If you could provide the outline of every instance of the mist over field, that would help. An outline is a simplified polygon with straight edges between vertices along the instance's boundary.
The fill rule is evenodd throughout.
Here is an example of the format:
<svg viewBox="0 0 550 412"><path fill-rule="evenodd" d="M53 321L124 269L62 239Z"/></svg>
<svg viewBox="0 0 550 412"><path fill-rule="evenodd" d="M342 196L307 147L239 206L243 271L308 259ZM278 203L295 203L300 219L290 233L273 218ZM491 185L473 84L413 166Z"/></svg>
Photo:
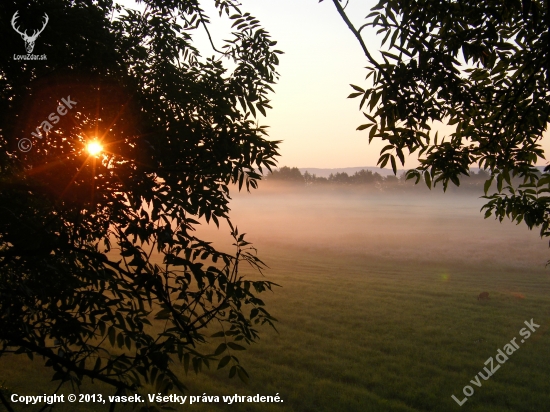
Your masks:
<svg viewBox="0 0 550 412"><path fill-rule="evenodd" d="M260 256L272 247L293 248L313 252L324 251L334 253L371 256L392 261L413 262L446 262L495 263L514 266L530 266L543 267L550 256L547 241L541 239L537 230L529 231L524 223L517 225L507 220L500 222L492 216L486 219L480 210L486 200L480 198L483 190L451 191L445 194L439 186L430 191L420 186L405 191L398 189L383 191L370 188L321 187L317 188L261 182L258 190L238 192L235 187L231 192L232 200L230 204L232 221L259 250ZM227 226L223 225L219 231L212 225L203 225L197 232L208 240L214 239L217 244L228 244Z"/></svg>
<svg viewBox="0 0 550 412"><path fill-rule="evenodd" d="M430 191L423 186L361 187L292 185L261 181L259 189L249 193L232 190L231 214L233 222L258 249L258 256L269 266L264 275L281 286L263 298L277 320L278 333L267 331L268 338L253 346L243 359L251 367L252 383L250 393L277 390L285 397L284 411L428 411L457 410L458 406L452 395L465 402L460 411L541 411L550 403L549 356L548 348L550 273L545 264L550 256L547 241L541 239L538 232L505 220L501 223L492 217L484 219L480 209L484 203L482 187L450 188L445 194L437 187ZM540 327L498 371L466 398L463 389L501 348L532 318ZM198 232L204 238L229 251L228 228L203 225ZM192 386L192 390L213 392L222 388L230 393L244 390L211 373L212 384L203 379ZM480 292L488 292L489 299L478 301Z"/></svg>
<svg viewBox="0 0 550 412"><path fill-rule="evenodd" d="M404 412L458 410L452 395L463 401L463 388L474 379L490 357L517 335L528 319L540 326L489 380L483 380L460 410L465 412L542 411L550 402L548 334L550 323L550 271L544 267L550 255L547 242L521 224L482 218L482 188L451 189L444 195L439 187L431 191L421 186L310 186L260 182L260 188L249 193L230 187L232 221L258 251L258 257L268 265L263 276L242 264L239 273L251 280L269 280L280 286L260 297L276 320L277 331L257 324L263 338L239 354L241 363L251 376L248 385L231 378L214 366L198 375L184 373L182 365L176 367L191 395L279 395L283 404L231 404L231 411L330 412ZM2 367L14 390L23 393L29 386L51 391L54 383L44 384L47 370L29 361L6 357ZM202 221L195 235L222 250L234 254L228 224L220 221L220 228ZM206 412L230 410L222 403L195 403L184 410ZM102 385L88 384L84 393L109 392ZM98 406L81 404L78 409L87 412L105 410ZM490 298L481 302L477 298L481 292L488 292ZM70 404L59 406L59 412L73 411ZM212 352L218 343L208 341ZM160 254L151 260L162 263Z"/></svg>

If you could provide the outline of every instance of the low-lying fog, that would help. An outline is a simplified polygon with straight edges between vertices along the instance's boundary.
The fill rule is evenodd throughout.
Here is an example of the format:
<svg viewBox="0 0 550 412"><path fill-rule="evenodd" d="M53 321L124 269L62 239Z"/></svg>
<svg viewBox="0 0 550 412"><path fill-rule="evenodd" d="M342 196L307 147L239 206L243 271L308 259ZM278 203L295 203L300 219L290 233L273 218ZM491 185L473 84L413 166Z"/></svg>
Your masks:
<svg viewBox="0 0 550 412"><path fill-rule="evenodd" d="M463 193L443 193L441 188L406 191L395 190L383 192L374 189L316 188L275 186L262 182L260 188L249 193L232 191L231 214L232 222L239 227L239 233L246 232L246 239L259 249L260 258L272 247L300 248L314 252L329 252L371 255L393 260L414 261L441 261L498 262L502 264L543 267L550 256L548 241L540 238L538 230L529 231L524 223L517 225L507 220L500 223L492 217L485 219L480 210L485 201L479 197L482 193L467 191ZM230 244L228 225L221 224L219 230L212 224L203 224L197 232L198 236L227 251Z"/></svg>

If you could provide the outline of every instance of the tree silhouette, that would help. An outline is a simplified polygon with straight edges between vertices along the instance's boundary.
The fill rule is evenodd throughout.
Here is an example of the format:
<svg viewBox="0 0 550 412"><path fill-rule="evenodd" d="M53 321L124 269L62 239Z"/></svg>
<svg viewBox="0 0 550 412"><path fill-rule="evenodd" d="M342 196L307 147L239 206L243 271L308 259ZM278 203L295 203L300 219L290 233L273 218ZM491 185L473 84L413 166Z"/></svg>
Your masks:
<svg viewBox="0 0 550 412"><path fill-rule="evenodd" d="M383 180L382 176L378 173L363 169L355 173L350 177L353 184L373 184L377 182L381 182Z"/></svg>
<svg viewBox="0 0 550 412"><path fill-rule="evenodd" d="M389 163L396 172L396 158L404 165L406 154L417 155L421 165L408 173L408 178L424 179L428 187L440 183L446 189L450 181L459 186L461 177L468 175L470 167L478 165L490 174L485 184L486 204L486 218L493 213L501 220L506 216L517 222L525 221L529 228L541 226L541 235L549 236L550 214L550 173L541 173L534 165L545 157L540 143L550 121L550 1L537 0L439 1L427 0L417 1L381 0L373 7L364 24L354 24L346 12L344 1L332 0L339 14L360 44L368 62L368 87L355 86L350 98L360 98L360 107L369 121L357 129L369 131L369 142L376 136L387 142L380 155L379 164L383 167ZM364 41L365 28L370 26L383 35L381 58L376 59ZM445 124L454 131L443 137L431 130ZM494 181L497 191L488 196L488 191ZM519 178L520 184L514 184L514 177Z"/></svg>
<svg viewBox="0 0 550 412"><path fill-rule="evenodd" d="M291 168L286 166L282 166L279 170L273 170L272 172L268 177L269 180L282 181L294 183L305 183L304 177L301 173L299 169L296 167Z"/></svg>
<svg viewBox="0 0 550 412"><path fill-rule="evenodd" d="M56 381L81 385L86 378L112 385L118 394L135 391L147 383L157 392L186 388L172 369L176 359L195 372L215 361L218 368L229 367L229 376L248 377L234 354L259 338L256 325L274 322L256 294L272 288L272 282L245 279L239 270L243 261L260 271L263 265L241 233L231 224L228 214L229 184L255 188L263 168L274 166L278 142L266 141L264 126L257 126L254 117L270 108L267 96L278 77L276 44L258 22L231 0L215 1L218 12L233 23L232 38L221 45L211 38L213 57L203 58L193 43L193 35L211 24L198 0L146 0L143 13L123 8L107 0L70 2L49 0L25 7L22 2L1 2L0 17L5 23L19 10L19 27L38 27L45 12L49 17L49 24L37 39L34 52L48 57L41 61L11 59L23 51L21 38L8 24L0 25L6 56L0 66L0 357L19 355L44 358ZM228 221L234 240L235 254L222 253L192 234L200 217L216 224ZM220 342L213 354L202 350L207 326L215 324L219 331L212 338ZM104 147L96 156L86 152L86 144L93 139ZM1 390L0 399L8 410L13 410ZM33 147L19 144L23 138L28 138Z"/></svg>

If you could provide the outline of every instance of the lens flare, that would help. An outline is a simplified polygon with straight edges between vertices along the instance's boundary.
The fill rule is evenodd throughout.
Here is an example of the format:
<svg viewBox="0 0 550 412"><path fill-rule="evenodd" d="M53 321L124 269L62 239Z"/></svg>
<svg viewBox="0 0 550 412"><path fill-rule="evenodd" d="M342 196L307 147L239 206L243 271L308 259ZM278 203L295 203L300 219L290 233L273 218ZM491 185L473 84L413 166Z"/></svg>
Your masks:
<svg viewBox="0 0 550 412"><path fill-rule="evenodd" d="M94 141L87 144L87 151L88 151L90 155L96 155L100 153L103 149L102 145L96 141Z"/></svg>

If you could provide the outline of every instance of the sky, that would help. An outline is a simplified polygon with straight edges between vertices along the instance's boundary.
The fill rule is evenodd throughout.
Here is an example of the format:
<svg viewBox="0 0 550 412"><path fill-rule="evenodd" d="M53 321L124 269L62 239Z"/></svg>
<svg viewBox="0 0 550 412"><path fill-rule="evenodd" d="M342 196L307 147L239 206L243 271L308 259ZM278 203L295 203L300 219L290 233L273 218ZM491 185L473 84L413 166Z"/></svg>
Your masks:
<svg viewBox="0 0 550 412"><path fill-rule="evenodd" d="M366 121L359 108L359 99L346 99L352 91L350 84L364 86L367 62L360 45L339 15L330 0L320 3L316 0L247 0L243 5L263 23L285 53L281 58L281 78L273 98L273 109L266 119L271 128L270 137L282 141L280 165L303 167L334 168L340 167L375 166L383 143L375 141L369 146L367 132L360 132L355 129ZM351 0L348 12L358 23L368 14L371 3ZM366 36L370 49L376 50L382 41L373 32Z"/></svg>
<svg viewBox="0 0 550 412"><path fill-rule="evenodd" d="M360 45L339 15L330 0L320 3L316 0L245 0L242 7L258 18L277 41L279 47L285 54L281 56L280 81L276 87L272 102L273 109L265 120L271 129L270 137L276 140L282 140L280 165L327 168L365 166L375 166L382 143L368 145L368 133L355 130L367 120L359 110L359 99L346 99L352 91L350 84L365 85L366 68L367 62ZM358 21L368 14L368 2L352 1L351 5L362 3L363 7L350 10L350 16L359 17ZM380 45L381 38L369 44L373 49Z"/></svg>
<svg viewBox="0 0 550 412"><path fill-rule="evenodd" d="M273 110L268 111L267 118L260 117L260 123L269 126L269 139L281 140L279 165L304 168L335 168L373 166L377 164L380 150L385 144L375 138L372 143L368 144L368 132L355 130L367 120L359 109L359 99L346 99L352 91L350 84L366 87L367 61L358 42L339 15L331 0L325 0L321 3L316 0L241 0L242 10L255 16L278 43L277 48L285 52L280 58L280 80L274 88L275 92L271 97ZM212 2L204 1L203 5L212 22L210 28L215 44L219 47L230 32L230 24L227 18L219 19ZM349 18L359 26L376 2L370 1L350 0L347 10ZM382 40L371 28L364 37L370 52L376 56ZM214 53L208 42L205 33L197 33L195 40L206 57ZM406 158L405 168L413 168L419 164L415 157ZM548 136L543 142L544 151L550 151L550 144ZM132 0L120 1L119 3L132 4Z"/></svg>
<svg viewBox="0 0 550 412"><path fill-rule="evenodd" d="M376 165L379 152L383 143L368 145L368 133L355 130L367 120L359 110L359 99L346 99L352 91L350 83L365 86L366 60L359 44L340 17L330 0L320 3L316 0L241 0L242 10L254 15L278 43L276 47L284 52L280 57L279 72L281 76L271 96L273 110L268 111L266 119L260 116L260 123L269 126L269 140L281 140L279 166L330 168ZM201 3L211 19L210 31L218 49L230 32L230 24L227 18L220 19L212 6L214 1ZM348 11L358 23L368 14L373 2L351 1ZM205 57L214 53L208 43L206 35L198 33L193 37ZM369 43L373 49L378 49L381 39ZM117 2L130 6L136 5L130 0ZM361 7L350 8L361 3Z"/></svg>

